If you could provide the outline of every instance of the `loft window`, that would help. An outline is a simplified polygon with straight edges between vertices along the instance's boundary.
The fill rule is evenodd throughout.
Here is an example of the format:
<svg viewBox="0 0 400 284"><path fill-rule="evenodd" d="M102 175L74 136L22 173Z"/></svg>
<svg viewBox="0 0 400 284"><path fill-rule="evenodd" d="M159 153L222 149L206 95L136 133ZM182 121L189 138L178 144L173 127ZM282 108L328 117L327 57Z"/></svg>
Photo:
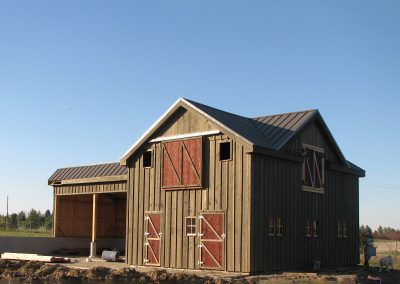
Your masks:
<svg viewBox="0 0 400 284"><path fill-rule="evenodd" d="M153 165L153 151L151 150L149 150L145 152L143 156L143 167L146 168L151 168Z"/></svg>
<svg viewBox="0 0 400 284"><path fill-rule="evenodd" d="M268 236L283 236L283 221L282 217L268 217Z"/></svg>
<svg viewBox="0 0 400 284"><path fill-rule="evenodd" d="M196 236L196 217L186 217L185 220L186 236Z"/></svg>
<svg viewBox="0 0 400 284"><path fill-rule="evenodd" d="M344 221L338 221L338 227L337 225L338 233L338 238L347 238L347 223Z"/></svg>
<svg viewBox="0 0 400 284"><path fill-rule="evenodd" d="M318 220L307 220L306 223L306 237L318 237L319 235L319 224Z"/></svg>
<svg viewBox="0 0 400 284"><path fill-rule="evenodd" d="M325 178L324 174L325 170L324 159L324 149L319 148L312 146L304 145L304 149L303 156L304 154L303 173L303 190L308 191L320 192L323 193L324 191L324 186Z"/></svg>
<svg viewBox="0 0 400 284"><path fill-rule="evenodd" d="M219 143L219 155L220 161L224 161L231 160L231 141L224 141Z"/></svg>

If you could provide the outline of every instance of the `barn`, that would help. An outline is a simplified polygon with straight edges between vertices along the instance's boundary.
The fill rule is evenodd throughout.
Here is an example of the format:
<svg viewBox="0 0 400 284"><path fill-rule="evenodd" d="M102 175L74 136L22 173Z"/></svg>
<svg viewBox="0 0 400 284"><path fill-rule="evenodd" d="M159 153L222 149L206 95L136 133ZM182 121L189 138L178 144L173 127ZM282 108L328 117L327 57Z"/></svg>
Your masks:
<svg viewBox="0 0 400 284"><path fill-rule="evenodd" d="M317 109L311 110L250 118L227 112L180 97L116 163L58 169L49 180L54 192L54 237L92 237L92 254L98 238L124 239L126 263L133 265L173 268L217 270L248 273L307 268L319 260L323 266L353 265L359 263L358 239L359 217L359 178L365 176L365 171L346 159Z"/></svg>

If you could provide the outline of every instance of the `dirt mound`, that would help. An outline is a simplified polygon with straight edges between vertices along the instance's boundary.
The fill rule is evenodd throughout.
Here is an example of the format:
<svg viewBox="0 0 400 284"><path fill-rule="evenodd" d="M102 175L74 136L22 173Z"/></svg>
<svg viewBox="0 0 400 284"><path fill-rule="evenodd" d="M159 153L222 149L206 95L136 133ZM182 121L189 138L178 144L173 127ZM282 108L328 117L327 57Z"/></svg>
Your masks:
<svg viewBox="0 0 400 284"><path fill-rule="evenodd" d="M3 260L0 259L0 279L16 279L14 278L33 280L41 279L50 280L92 280L96 281L109 280L134 280L146 283L185 283L189 282L194 283L221 283L211 278L205 277L200 277L183 273L176 273L172 274L163 269L155 269L148 272L147 273L139 272L132 268L126 268L115 270L104 267L98 267L87 270L70 268L57 264L49 264L38 262L17 261Z"/></svg>

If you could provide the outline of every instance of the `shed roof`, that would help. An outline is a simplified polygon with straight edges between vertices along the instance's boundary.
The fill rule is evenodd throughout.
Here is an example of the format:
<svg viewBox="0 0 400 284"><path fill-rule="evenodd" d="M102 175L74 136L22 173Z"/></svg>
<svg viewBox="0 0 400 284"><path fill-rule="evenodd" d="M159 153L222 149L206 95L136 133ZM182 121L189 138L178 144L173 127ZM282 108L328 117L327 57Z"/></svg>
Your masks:
<svg viewBox="0 0 400 284"><path fill-rule="evenodd" d="M121 166L119 162L110 162L112 163L107 163L91 165L73 167L61 168L56 170L52 176L48 179L48 183L52 184L60 182L67 180L77 180L90 179L102 177L113 177L122 176L127 174L128 170L125 166Z"/></svg>

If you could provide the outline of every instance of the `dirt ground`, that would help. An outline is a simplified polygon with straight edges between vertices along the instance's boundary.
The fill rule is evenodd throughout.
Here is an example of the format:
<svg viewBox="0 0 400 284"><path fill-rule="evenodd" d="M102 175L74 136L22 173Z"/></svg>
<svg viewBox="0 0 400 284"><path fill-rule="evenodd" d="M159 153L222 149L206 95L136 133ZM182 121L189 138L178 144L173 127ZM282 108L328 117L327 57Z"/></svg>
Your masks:
<svg viewBox="0 0 400 284"><path fill-rule="evenodd" d="M48 264L36 262L0 260L0 279L25 279L34 280L38 279L51 280L131 280L144 283L205 283L209 284L214 283L375 283L371 280L381 278L384 283L400 283L400 271L396 270L389 272L378 273L378 268L372 268L367 272L362 266L349 267L341 269L325 270L318 273L302 272L287 272L264 275L255 275L251 276L240 274L217 273L198 271L192 271L140 268L129 267L123 264L117 264L113 263L114 266L105 267L109 263L90 263L91 265L79 267L78 263L73 263L68 266L57 264Z"/></svg>

